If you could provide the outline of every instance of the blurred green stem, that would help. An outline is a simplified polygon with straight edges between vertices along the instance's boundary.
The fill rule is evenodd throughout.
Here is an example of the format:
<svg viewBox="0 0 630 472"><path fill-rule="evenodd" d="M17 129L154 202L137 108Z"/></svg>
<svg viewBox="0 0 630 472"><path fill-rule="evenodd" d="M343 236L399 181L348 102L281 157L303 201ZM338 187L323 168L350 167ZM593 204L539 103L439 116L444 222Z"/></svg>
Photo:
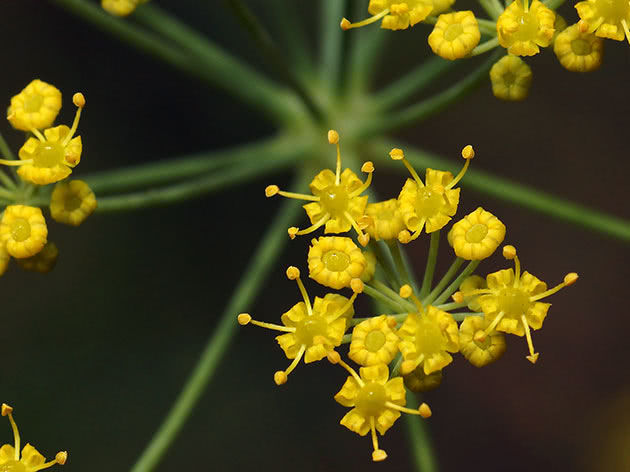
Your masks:
<svg viewBox="0 0 630 472"><path fill-rule="evenodd" d="M431 233L430 246L423 280L419 295L419 298L422 299L427 296L431 288L438 254L440 234L442 231L438 230Z"/></svg>
<svg viewBox="0 0 630 472"><path fill-rule="evenodd" d="M425 419L414 415L403 415L407 429L408 440L412 451L415 465L417 472L437 472L438 468L434 453L433 446ZM407 403L416 406L419 402L417 396L408 391L407 396Z"/></svg>
<svg viewBox="0 0 630 472"><path fill-rule="evenodd" d="M236 316L250 305L262 287L280 252L287 241L286 230L296 218L300 209L300 201L289 199L284 201L282 208L272 222L256 250L249 266L243 271L244 275L231 297L217 326L210 337L200 359L159 429L155 433L147 447L132 468L130 472L148 472L154 470L177 436L201 396L230 345L238 327ZM301 176L293 191L303 191L309 181Z"/></svg>
<svg viewBox="0 0 630 472"><path fill-rule="evenodd" d="M346 0L324 0L322 4L321 25L321 33L320 31L322 53L320 73L322 83L330 85L331 89L336 90L338 87L340 69L342 61L343 47L343 32L340 27L339 24L346 8Z"/></svg>

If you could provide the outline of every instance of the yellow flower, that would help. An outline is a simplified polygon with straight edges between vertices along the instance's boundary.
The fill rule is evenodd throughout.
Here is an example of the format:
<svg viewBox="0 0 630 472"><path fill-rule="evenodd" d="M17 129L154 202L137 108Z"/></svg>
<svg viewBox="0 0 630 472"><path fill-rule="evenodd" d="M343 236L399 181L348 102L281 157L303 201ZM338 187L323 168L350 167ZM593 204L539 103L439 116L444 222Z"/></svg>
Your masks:
<svg viewBox="0 0 630 472"><path fill-rule="evenodd" d="M518 56L506 55L494 64L490 71L490 76L493 94L500 99L508 101L518 101L523 100L527 97L532 80L532 72L530 67L522 60Z"/></svg>
<svg viewBox="0 0 630 472"><path fill-rule="evenodd" d="M30 257L36 254L43 248L47 241L48 232L45 220L40 209L35 207L20 205L11 205L6 207L0 225L0 244L5 245L7 252L12 256L16 258L23 258Z"/></svg>
<svg viewBox="0 0 630 472"><path fill-rule="evenodd" d="M487 288L470 291L466 295L479 295L479 302L486 319L490 323L485 330L486 335L495 330L526 337L530 354L526 357L530 362L535 363L539 356L534 350L530 329L536 330L541 328L551 304L538 301L575 282L579 276L575 273L570 273L566 275L563 282L548 290L546 283L526 271L521 274L520 262L516 254L516 249L512 246L505 246L503 252L505 258L515 260L515 269L505 269L487 275Z"/></svg>
<svg viewBox="0 0 630 472"><path fill-rule="evenodd" d="M373 252L367 251L363 254L366 260L366 267L361 276L361 281L368 282L372 280L375 274L376 266L376 257Z"/></svg>
<svg viewBox="0 0 630 472"><path fill-rule="evenodd" d="M447 9L455 0L437 0L434 10L434 3L430 0L408 0L404 1L396 0L370 0L368 7L368 12L373 16L356 23L352 23L344 17L340 25L343 30L361 27L375 22L382 19L381 27L385 29L394 30L400 30L405 29L418 23L425 19L431 13L436 14Z"/></svg>
<svg viewBox="0 0 630 472"><path fill-rule="evenodd" d="M41 273L48 273L55 267L59 252L55 244L51 242L47 242L43 249L33 256L26 258L18 259L17 261L19 266L23 269L29 271Z"/></svg>
<svg viewBox="0 0 630 472"><path fill-rule="evenodd" d="M577 3L575 7L581 19L578 24L581 31L588 33L594 33L599 37L622 41L625 36L630 43L630 32L628 24L630 23L630 2L627 0L588 0Z"/></svg>
<svg viewBox="0 0 630 472"><path fill-rule="evenodd" d="M397 198L381 202L368 204L365 212L367 216L371 218L371 223L366 229L370 236L378 240L380 239L389 240L397 238L398 234L405 228L403 219L399 211Z"/></svg>
<svg viewBox="0 0 630 472"><path fill-rule="evenodd" d="M604 45L602 39L591 33L584 32L580 32L578 25L572 25L558 35L554 44L554 52L562 66L571 71L576 72L586 72L595 70L600 67L602 62Z"/></svg>
<svg viewBox="0 0 630 472"><path fill-rule="evenodd" d="M8 114L7 118L14 128L25 131L29 131L34 128L39 129L50 127L58 114L62 104L62 96L60 91L52 85L35 78L19 94L12 97L10 105L7 112Z"/></svg>
<svg viewBox="0 0 630 472"><path fill-rule="evenodd" d="M419 366L410 373L403 376L404 384L407 389L417 393L429 391L435 389L441 384L442 378L442 371L438 370L428 375L424 373L423 366Z"/></svg>
<svg viewBox="0 0 630 472"><path fill-rule="evenodd" d="M487 288L487 284L485 279L477 275L473 275L466 278L459 287L459 292L458 292L452 296L456 303L461 303L465 302L470 310L477 312L481 311L481 307L478 301L478 297L474 295L469 295L469 293L481 289Z"/></svg>
<svg viewBox="0 0 630 472"><path fill-rule="evenodd" d="M346 407L353 408L342 419L340 423L352 431L362 436L371 431L373 447L372 457L374 461L381 461L387 458L386 452L379 448L376 430L383 436L400 416L401 412L427 417L431 416L430 408L424 403L416 410L405 408L406 400L406 394L401 376L389 380L389 371L387 366L383 364L366 367L361 367L358 374L344 362L338 356L328 356L332 363L338 363L351 374L334 398L337 402Z"/></svg>
<svg viewBox="0 0 630 472"><path fill-rule="evenodd" d="M301 230L295 227L288 228L289 235L292 239L297 235L308 234L325 225L325 233L342 233L354 228L358 235L358 240L364 247L369 241L369 235L362 232L367 225L364 214L368 197L360 195L370 186L374 169L372 162L364 163L361 170L369 175L363 183L352 170L346 169L341 173L341 158L339 144L339 134L331 129L328 133L328 142L337 146L337 159L336 172L326 169L317 174L309 186L313 195L302 194L280 191L277 185L270 185L265 190L266 197L270 197L278 194L286 197L312 201L304 206L312 224L309 228Z"/></svg>
<svg viewBox="0 0 630 472"><path fill-rule="evenodd" d="M295 368L303 356L305 363L315 362L327 356L336 347L340 345L345 331L347 321L353 314L352 307L357 295L363 290L363 283L357 279L352 284L354 293L349 300L337 294L329 294L322 298L316 297L312 306L305 288L300 278L300 272L296 267L290 266L287 270L287 278L296 281L303 297L303 302L299 302L281 316L283 325L279 325L253 320L249 314L243 313L238 316L238 322L242 325L252 324L258 326L287 333L276 337L277 341L287 357L294 360L285 371L277 371L274 376L274 380L278 386L286 383L288 376ZM345 301L342 305L339 300Z"/></svg>
<svg viewBox="0 0 630 472"><path fill-rule="evenodd" d="M132 13L139 5L148 1L149 0L101 0L102 8L111 14L117 16L126 16Z"/></svg>
<svg viewBox="0 0 630 472"><path fill-rule="evenodd" d="M500 220L490 213L480 207L453 225L450 235L455 253L458 257L468 260L481 260L490 256L502 242L505 236L505 226Z"/></svg>
<svg viewBox="0 0 630 472"><path fill-rule="evenodd" d="M452 13L440 15L437 22L428 38L428 42L434 53L443 58L449 60L453 60L465 57L476 47L480 40L481 36L477 21L472 11L460 11Z"/></svg>
<svg viewBox="0 0 630 472"><path fill-rule="evenodd" d="M25 180L38 185L44 185L62 180L72 173L71 168L79 164L82 148L81 136L73 137L77 129L82 109L85 104L85 99L82 94L78 93L73 96L73 103L78 107L73 124L71 129L64 125L46 129L43 134L33 127L29 130L36 136L28 139L19 152L20 160L0 160L1 165L20 166L17 173Z"/></svg>
<svg viewBox="0 0 630 472"><path fill-rule="evenodd" d="M379 364L389 364L398 352L398 345L399 338L395 331L396 320L386 315L381 315L362 322L353 328L351 344L349 350L349 357L358 364L365 366L369 366Z"/></svg>
<svg viewBox="0 0 630 472"><path fill-rule="evenodd" d="M90 188L84 181L78 180L73 180L69 182L63 182L57 183L51 195L50 208L51 216L55 221L66 224L76 226L80 225L89 215L91 215L97 206L96 197Z"/></svg>
<svg viewBox="0 0 630 472"><path fill-rule="evenodd" d="M46 462L45 457L38 452L33 446L27 443L21 451L21 458L19 453L20 443L20 437L18 429L12 415L13 408L8 405L3 403L1 409L2 416L8 416L14 435L14 446L5 443L0 449L0 471L5 472L36 472L51 467L56 464L64 465L69 454L65 451L58 452L53 460Z"/></svg>
<svg viewBox="0 0 630 472"><path fill-rule="evenodd" d="M508 50L510 54L521 56L529 56L537 54L540 50L538 46L547 47L551 42L555 31L554 26L555 16L554 12L545 6L539 0L535 0L529 5L529 0L514 0L497 19L497 29L499 44Z"/></svg>
<svg viewBox="0 0 630 472"><path fill-rule="evenodd" d="M312 240L308 255L309 276L322 285L335 289L339 289L350 286L351 281L356 278L360 278L367 264L366 260L360 249L348 237L322 237Z"/></svg>
<svg viewBox="0 0 630 472"><path fill-rule="evenodd" d="M407 228L412 234L405 230L399 233L398 238L402 243L406 243L417 238L425 228L426 233L431 233L440 229L445 226L456 212L459 201L460 188L453 188L461 179L464 175L474 154L473 146L467 145L462 151L462 157L467 161L458 175L454 179L451 173L427 168L425 182L424 184L417 173L404 157L403 151L399 149L393 149L390 153L390 157L395 160L402 160L414 179L407 179L398 197L400 213Z"/></svg>
<svg viewBox="0 0 630 472"><path fill-rule="evenodd" d="M490 323L485 317L477 316L467 316L460 326L459 335L460 352L469 362L477 367L481 367L489 364L495 361L503 355L506 349L505 336L501 333L494 330L486 334L485 330L487 329Z"/></svg>

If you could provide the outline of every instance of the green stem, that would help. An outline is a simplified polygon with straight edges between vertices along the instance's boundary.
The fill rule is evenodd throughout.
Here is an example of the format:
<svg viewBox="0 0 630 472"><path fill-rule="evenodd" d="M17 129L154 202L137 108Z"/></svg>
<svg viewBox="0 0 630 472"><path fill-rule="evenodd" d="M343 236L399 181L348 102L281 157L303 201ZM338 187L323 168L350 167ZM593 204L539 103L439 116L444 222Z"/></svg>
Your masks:
<svg viewBox="0 0 630 472"><path fill-rule="evenodd" d="M443 91L417 104L410 106L400 111L381 115L371 121L367 121L358 131L358 135L365 138L375 134L381 134L385 132L408 127L435 115L452 104L460 100L477 86L483 80L487 80L488 72L499 56L503 51L497 51L491 55L480 65L464 78L455 84Z"/></svg>
<svg viewBox="0 0 630 472"><path fill-rule="evenodd" d="M333 90L337 90L342 59L343 47L343 32L339 25L345 11L346 5L346 0L324 0L322 6L321 23L321 47L322 53L320 73L322 83L330 85Z"/></svg>
<svg viewBox="0 0 630 472"><path fill-rule="evenodd" d="M477 56L487 52L495 48L499 45L499 41L498 37L493 37L493 38L479 45L472 50L470 54L472 56Z"/></svg>
<svg viewBox="0 0 630 472"><path fill-rule="evenodd" d="M373 280L371 283L373 284L375 288L379 290L393 300L397 301L401 306L405 306L407 311L416 311L416 307L414 305L403 298L397 292L381 282L377 280Z"/></svg>
<svg viewBox="0 0 630 472"><path fill-rule="evenodd" d="M273 0L265 3L271 12L271 16L275 23L276 29L281 38L283 44L287 49L290 64L294 64L295 69L303 71L305 76L313 71L313 64L308 45L307 39L304 33L304 28L300 25L298 20L299 16L295 10L296 6L296 2L288 2L284 0Z"/></svg>
<svg viewBox="0 0 630 472"><path fill-rule="evenodd" d="M441 294L450 281L454 278L457 272L463 263L464 259L456 257L448 270L441 280L437 285L429 294L426 298L422 299L423 305L427 305L432 304L439 294Z"/></svg>
<svg viewBox="0 0 630 472"><path fill-rule="evenodd" d="M438 468L432 443L426 422L427 420L415 415L403 415L407 429L408 440L412 451L417 472L437 472ZM417 405L419 402L417 398L412 392L407 392L407 404Z"/></svg>
<svg viewBox="0 0 630 472"><path fill-rule="evenodd" d="M218 325L210 337L198 362L160 427L154 435L148 445L132 468L130 472L149 472L156 467L177 436L212 377L230 345L238 326L235 318L238 313L247 309L259 292L287 240L286 229L297 216L300 209L299 201L294 200L286 200L282 208L269 227L255 252L252 260L243 273L245 274L237 286L224 311ZM301 179L298 191L306 186L306 179Z"/></svg>
<svg viewBox="0 0 630 472"><path fill-rule="evenodd" d="M402 279L403 284L412 284L412 278L411 278L406 264L402 256L401 252L400 245L397 240L387 240L386 243L389 249L395 264L396 268Z"/></svg>
<svg viewBox="0 0 630 472"><path fill-rule="evenodd" d="M477 260L473 261L470 261L466 268L462 272L444 291L442 294L437 297L433 303L437 305L444 303L459 287L464 280L473 273L481 261Z"/></svg>
<svg viewBox="0 0 630 472"><path fill-rule="evenodd" d="M494 21L484 19L480 18L477 18L478 24L479 24L480 32L489 36L496 36L497 34L496 22Z"/></svg>
<svg viewBox="0 0 630 472"><path fill-rule="evenodd" d="M473 316L484 316L483 312L460 312L456 313L451 313L451 315L456 322L460 322L465 320L466 317Z"/></svg>
<svg viewBox="0 0 630 472"><path fill-rule="evenodd" d="M547 7L553 10L556 10L565 3L565 0L544 0L542 3Z"/></svg>
<svg viewBox="0 0 630 472"><path fill-rule="evenodd" d="M448 61L437 56L433 56L423 62L418 66L398 80L387 87L372 98L375 108L382 111L390 109L409 99L416 93L428 86L436 83L440 77L461 63L457 61Z"/></svg>
<svg viewBox="0 0 630 472"><path fill-rule="evenodd" d="M164 161L88 175L83 178L90 186L93 191L98 195L175 182L182 179L193 177L222 168L233 166L249 166L256 165L260 162L276 161L283 162L290 158L299 159L307 147L299 141L286 137L280 136L258 142L224 150L174 157Z"/></svg>
<svg viewBox="0 0 630 472"><path fill-rule="evenodd" d="M384 242L382 241L376 241L370 238L369 245L391 286L398 288L402 285L399 281L390 255L383 250Z"/></svg>
<svg viewBox="0 0 630 472"><path fill-rule="evenodd" d="M479 0L479 3L492 19L496 21L503 12L504 10L503 6L499 0Z"/></svg>
<svg viewBox="0 0 630 472"><path fill-rule="evenodd" d="M430 246L423 280L419 295L419 298L422 299L427 296L431 288L438 254L440 234L442 232L439 230L431 233Z"/></svg>
<svg viewBox="0 0 630 472"><path fill-rule="evenodd" d="M474 169L468 171L462 183L465 187L529 209L591 230L630 243L630 221L607 214L519 183L478 170ZM459 164L433 154L405 145L405 158L416 167L428 167L451 171L456 174L460 168ZM383 154L383 150L401 146L400 142L388 141L371 142L370 148L375 156ZM400 169L399 163L389 160L382 160L382 164Z"/></svg>
<svg viewBox="0 0 630 472"><path fill-rule="evenodd" d="M10 147L4 138L4 137L0 132L0 155L4 158L8 160L14 160L15 156ZM0 179L7 188L15 190L17 186L14 180L9 177L4 171L5 170L0 170Z"/></svg>
<svg viewBox="0 0 630 472"><path fill-rule="evenodd" d="M444 311L448 311L465 307L468 304L464 303L451 302L451 303L444 304L438 305L433 305L437 308Z"/></svg>
<svg viewBox="0 0 630 472"><path fill-rule="evenodd" d="M380 302L386 305L391 309L394 309L402 312L406 311L406 307L402 305L395 300L393 300L388 297L375 288L365 283L363 293Z"/></svg>

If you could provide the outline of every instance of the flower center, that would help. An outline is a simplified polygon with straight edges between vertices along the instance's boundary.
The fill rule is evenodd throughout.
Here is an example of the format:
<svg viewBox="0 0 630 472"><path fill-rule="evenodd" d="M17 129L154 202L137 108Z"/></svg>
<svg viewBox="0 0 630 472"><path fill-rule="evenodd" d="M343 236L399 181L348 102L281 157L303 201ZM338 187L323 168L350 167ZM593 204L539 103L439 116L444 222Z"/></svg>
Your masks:
<svg viewBox="0 0 630 472"><path fill-rule="evenodd" d="M459 37L464 31L463 27L461 24L457 23L455 24L449 25L444 34L444 39L447 41L453 41Z"/></svg>
<svg viewBox="0 0 630 472"><path fill-rule="evenodd" d="M518 41L535 41L539 28L539 24L538 20L535 15L530 12L524 13L517 16L516 20L519 25L518 31L515 33L514 38Z"/></svg>
<svg viewBox="0 0 630 472"><path fill-rule="evenodd" d="M374 382L369 382L364 385L359 392L355 401L356 408L358 409L360 414L365 417L375 416L379 416L382 411L385 407L385 403L387 400L386 394L384 386Z"/></svg>
<svg viewBox="0 0 630 472"><path fill-rule="evenodd" d="M622 18L627 20L630 15L630 4L624 0L595 0L595 9L599 15L605 18L605 23L616 22L620 22Z"/></svg>
<svg viewBox="0 0 630 472"><path fill-rule="evenodd" d="M79 208L80 207L82 202L80 198L76 195L72 195L66 199L64 203L64 207L66 211L73 211Z"/></svg>
<svg viewBox="0 0 630 472"><path fill-rule="evenodd" d="M24 465L20 462L14 460L10 460L0 465L0 472L26 472L26 469Z"/></svg>
<svg viewBox="0 0 630 472"><path fill-rule="evenodd" d="M18 242L22 242L28 239L31 235L31 227L27 219L23 218L16 218L11 224L11 235L13 239Z"/></svg>
<svg viewBox="0 0 630 472"><path fill-rule="evenodd" d="M24 112L31 113L38 112L43 104L44 97L40 95L33 95L26 98L23 105Z"/></svg>
<svg viewBox="0 0 630 472"><path fill-rule="evenodd" d="M368 351L372 352L376 352L382 348L385 344L386 338L385 334L381 331L376 330L368 333L365 339L365 346Z"/></svg>
<svg viewBox="0 0 630 472"><path fill-rule="evenodd" d="M422 218L428 218L434 216L441 210L445 203L442 189L438 189L427 187L426 186L418 190L416 198L416 214Z"/></svg>
<svg viewBox="0 0 630 472"><path fill-rule="evenodd" d="M579 38L574 40L570 42L571 48L573 53L579 56L585 56L591 54L592 49L591 44L587 41Z"/></svg>
<svg viewBox="0 0 630 472"><path fill-rule="evenodd" d="M344 212L348 210L349 201L350 199L347 191L342 185L331 185L325 189L320 196L320 203L328 213L329 213L334 217L343 216Z"/></svg>
<svg viewBox="0 0 630 472"><path fill-rule="evenodd" d="M444 342L444 336L438 325L430 320L423 316L418 323L416 334L416 345L418 352L423 354L426 356L430 356L438 353L443 350Z"/></svg>
<svg viewBox="0 0 630 472"><path fill-rule="evenodd" d="M477 223L468 230L465 235L465 240L469 243L478 243L482 242L488 233L488 227L483 224Z"/></svg>
<svg viewBox="0 0 630 472"><path fill-rule="evenodd" d="M313 338L316 336L327 336L327 322L321 317L316 315L312 315L307 317L297 324L295 333L296 339L299 344L303 344L309 346L313 346Z"/></svg>
<svg viewBox="0 0 630 472"><path fill-rule="evenodd" d="M56 142L40 142L37 149L33 155L34 163L35 167L48 168L54 167L63 163L65 155L65 151L63 146Z"/></svg>
<svg viewBox="0 0 630 472"><path fill-rule="evenodd" d="M327 269L332 272L341 272L345 271L350 264L351 261L349 256L342 251L332 250L327 252L322 256L322 260L326 268Z"/></svg>
<svg viewBox="0 0 630 472"><path fill-rule="evenodd" d="M507 317L515 319L520 319L521 316L527 313L531 305L529 298L529 295L519 288L505 288L500 291L498 295L498 306L499 310L504 312Z"/></svg>
<svg viewBox="0 0 630 472"><path fill-rule="evenodd" d="M473 337L473 340L476 346L483 350L487 350L490 346L492 341L490 336L486 334L483 330L478 330ZM480 339L484 339L481 342Z"/></svg>

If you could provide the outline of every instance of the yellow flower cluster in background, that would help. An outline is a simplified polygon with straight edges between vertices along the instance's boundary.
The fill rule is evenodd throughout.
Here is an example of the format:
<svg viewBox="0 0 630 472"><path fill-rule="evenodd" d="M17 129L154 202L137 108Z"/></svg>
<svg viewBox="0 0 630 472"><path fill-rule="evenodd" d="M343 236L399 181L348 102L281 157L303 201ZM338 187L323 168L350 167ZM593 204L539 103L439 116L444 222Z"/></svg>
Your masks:
<svg viewBox="0 0 630 472"><path fill-rule="evenodd" d="M402 186L398 197L372 203L362 194L371 183L374 166L369 162L362 165L368 177L363 182L349 167L342 172L339 134L331 129L327 140L337 148L336 170L321 170L310 184L312 195L281 191L275 184L264 189L267 197L276 195L309 201L303 206L312 225L306 229L289 228L289 237L309 234L323 227L324 234L336 234L312 239L307 260L310 278L329 289L352 291L350 296L329 292L311 302L297 267L288 267L286 275L297 283L303 299L280 316L282 325L255 320L246 312L237 316L241 325L250 324L280 332L276 340L291 363L287 369L274 372L274 382L282 386L303 358L306 364L324 359L345 369L350 375L334 399L351 410L341 419L341 425L362 436L371 435L374 461L382 461L388 456L380 446L378 436L386 433L403 413L429 418L432 412L426 402L415 408L407 408L407 392L426 392L440 386L444 369L454 361L458 352L475 367L483 367L499 359L507 349L505 334L526 338L527 358L533 365L540 355L534 350L532 331L541 329L551 304L541 301L577 280L577 273L568 273L562 282L549 290L544 282L528 272L523 272L514 245L503 246L503 257L514 261L514 268L500 270L483 277L472 274L481 261L491 256L505 240L506 228L499 218L481 207L453 223L447 235L455 260L439 282L433 283L440 229L446 228L456 214L460 200L459 184L476 153L470 144L461 149L465 164L456 176L447 171L426 168L424 180L398 147L389 152L390 158L403 164L411 175ZM410 274L401 249L425 233L430 235L431 242L422 285L417 284ZM380 305L373 315L355 315L355 302L366 295ZM347 357L360 366L358 372L343 360L341 350L348 343ZM521 60L515 56L506 56L505 60ZM460 272L461 265L467 261L468 265Z"/></svg>
<svg viewBox="0 0 630 472"><path fill-rule="evenodd" d="M11 257L16 258L23 269L43 273L48 272L54 267L59 251L55 244L48 240L48 228L41 207L30 204L44 194L42 187L56 182L50 197L50 214L54 221L76 226L85 220L97 207L95 195L85 182L78 180L66 181L72 170L80 162L82 150L81 136L75 136L82 111L86 102L82 93L76 93L72 98L77 110L72 126L52 126L62 105L62 94L56 87L36 78L18 94L11 98L6 117L14 128L27 132L26 141L19 151L19 160L9 156L2 156L0 163L12 169L17 168L13 178L1 169L0 190L3 199L8 201L0 213L0 276L6 271Z"/></svg>

